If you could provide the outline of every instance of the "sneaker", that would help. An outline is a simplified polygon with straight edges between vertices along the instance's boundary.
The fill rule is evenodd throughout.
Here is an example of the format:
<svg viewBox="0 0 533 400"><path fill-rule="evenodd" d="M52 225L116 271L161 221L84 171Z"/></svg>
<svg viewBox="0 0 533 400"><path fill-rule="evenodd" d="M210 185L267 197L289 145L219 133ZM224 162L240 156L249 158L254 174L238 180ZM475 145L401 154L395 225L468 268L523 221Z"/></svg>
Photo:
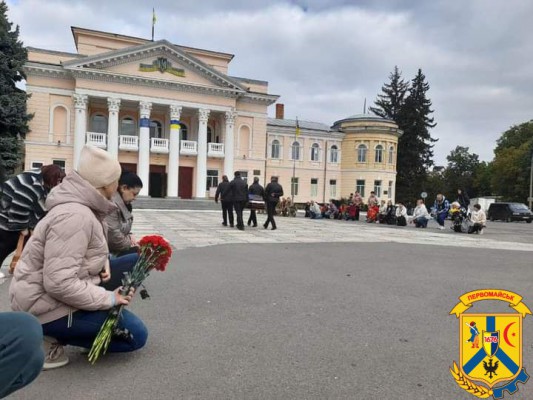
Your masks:
<svg viewBox="0 0 533 400"><path fill-rule="evenodd" d="M62 367L69 363L69 358L65 355L64 348L57 340L51 337L44 336L43 347L45 355L45 359L43 367L43 370L48 370Z"/></svg>
<svg viewBox="0 0 533 400"><path fill-rule="evenodd" d="M483 229L479 230L478 233L479 235L483 235L484 232Z"/></svg>
<svg viewBox="0 0 533 400"><path fill-rule="evenodd" d="M439 226L438 229L443 230L446 228L443 226Z"/></svg>

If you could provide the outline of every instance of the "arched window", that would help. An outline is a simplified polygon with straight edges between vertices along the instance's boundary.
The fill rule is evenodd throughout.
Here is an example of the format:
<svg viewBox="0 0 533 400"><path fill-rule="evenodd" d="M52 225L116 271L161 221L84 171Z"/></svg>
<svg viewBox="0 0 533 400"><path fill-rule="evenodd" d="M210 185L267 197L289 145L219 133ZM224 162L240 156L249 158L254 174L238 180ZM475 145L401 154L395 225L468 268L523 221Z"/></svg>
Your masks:
<svg viewBox="0 0 533 400"><path fill-rule="evenodd" d="M338 149L337 145L332 145L330 149L330 162L333 163L338 163Z"/></svg>
<svg viewBox="0 0 533 400"><path fill-rule="evenodd" d="M163 133L162 129L162 125L161 122L155 120L151 120L153 121L150 121L150 129L149 127L150 134L150 138L162 138Z"/></svg>
<svg viewBox="0 0 533 400"><path fill-rule="evenodd" d="M319 149L320 151L319 145L318 143L314 143L311 147L311 161L318 162L319 160Z"/></svg>
<svg viewBox="0 0 533 400"><path fill-rule="evenodd" d="M280 141L276 139L274 139L271 144L271 158L274 159L279 159L280 157Z"/></svg>
<svg viewBox="0 0 533 400"><path fill-rule="evenodd" d="M91 117L90 130L91 132L100 133L107 133L107 118L102 114L95 114Z"/></svg>
<svg viewBox="0 0 533 400"><path fill-rule="evenodd" d="M394 162L394 146L390 146L389 148L388 157L388 162L389 164L393 164Z"/></svg>
<svg viewBox="0 0 533 400"><path fill-rule="evenodd" d="M362 144L358 146L358 162L361 163L365 163L367 158L367 146L363 144Z"/></svg>
<svg viewBox="0 0 533 400"><path fill-rule="evenodd" d="M181 134L181 140L188 140L188 126L182 123L179 125L181 126L180 130Z"/></svg>
<svg viewBox="0 0 533 400"><path fill-rule="evenodd" d="M296 141L292 143L292 147L291 158L293 160L299 160L300 158L300 146L299 142Z"/></svg>
<svg viewBox="0 0 533 400"><path fill-rule="evenodd" d="M65 106L56 106L53 110L53 124L52 128L54 143L61 140L65 141L66 136L68 131L68 112Z"/></svg>
<svg viewBox="0 0 533 400"><path fill-rule="evenodd" d="M120 135L129 136L135 136L137 135L137 131L135 121L132 117L125 117L121 120L120 125Z"/></svg>
<svg viewBox="0 0 533 400"><path fill-rule="evenodd" d="M378 163L382 163L383 161L383 146L381 145L377 145L375 148L375 162Z"/></svg>

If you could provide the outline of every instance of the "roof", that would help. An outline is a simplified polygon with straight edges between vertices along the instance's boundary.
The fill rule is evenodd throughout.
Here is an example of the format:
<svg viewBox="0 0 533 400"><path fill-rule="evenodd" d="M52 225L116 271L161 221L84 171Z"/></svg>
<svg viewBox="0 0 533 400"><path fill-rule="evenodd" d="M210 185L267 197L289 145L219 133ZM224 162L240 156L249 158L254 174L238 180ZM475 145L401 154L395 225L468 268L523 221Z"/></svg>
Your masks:
<svg viewBox="0 0 533 400"><path fill-rule="evenodd" d="M298 124L301 129L318 131L325 132L338 132L337 130L331 129L328 125L318 122L306 121L298 120ZM296 129L296 120L288 119L282 119L268 118L267 125L292 128Z"/></svg>
<svg viewBox="0 0 533 400"><path fill-rule="evenodd" d="M73 35L76 46L77 49L78 45L78 41L77 36L79 32L89 32L98 34L104 36L113 37L119 39L127 40L137 42L140 44L153 41L143 38L125 35L108 32L73 26L71 26L71 30ZM222 57L228 59L229 62L234 58L233 54L210 50L178 45L174 45L181 48L185 51L189 50L201 52L207 55L212 55Z"/></svg>
<svg viewBox="0 0 533 400"><path fill-rule="evenodd" d="M394 123L394 121L386 118L384 118L374 114L370 114L364 113L366 114L358 114L352 115L342 119L335 122L334 125L336 125L342 122L355 121L370 121L381 122Z"/></svg>

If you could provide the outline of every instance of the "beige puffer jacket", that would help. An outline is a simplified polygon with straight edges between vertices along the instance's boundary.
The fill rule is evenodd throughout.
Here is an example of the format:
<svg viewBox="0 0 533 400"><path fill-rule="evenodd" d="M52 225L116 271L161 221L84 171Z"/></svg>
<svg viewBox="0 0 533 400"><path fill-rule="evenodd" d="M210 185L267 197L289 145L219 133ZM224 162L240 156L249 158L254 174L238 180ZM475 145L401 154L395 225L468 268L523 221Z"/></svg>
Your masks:
<svg viewBox="0 0 533 400"><path fill-rule="evenodd" d="M104 217L117 207L105 198L76 172L72 172L51 192L46 201L47 214L37 225L23 252L15 270L9 291L12 310L29 312L37 317L42 324L61 318L76 310L105 310L112 307L114 299L113 293L98 286L100 282L99 272L104 268L108 255Z"/></svg>

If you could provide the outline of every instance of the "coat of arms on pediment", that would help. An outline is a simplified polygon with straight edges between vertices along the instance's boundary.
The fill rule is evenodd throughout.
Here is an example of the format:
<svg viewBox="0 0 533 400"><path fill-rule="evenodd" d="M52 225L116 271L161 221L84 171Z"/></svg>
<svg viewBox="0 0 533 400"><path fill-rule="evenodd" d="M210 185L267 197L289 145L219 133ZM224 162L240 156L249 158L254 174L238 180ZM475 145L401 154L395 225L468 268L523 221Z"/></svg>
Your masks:
<svg viewBox="0 0 533 400"><path fill-rule="evenodd" d="M159 57L153 61L152 64L145 64L141 63L139 66L139 71L144 72L153 72L158 71L162 73L168 72L173 75L180 77L185 77L185 70L179 68L173 67L171 62L167 58L163 57Z"/></svg>

